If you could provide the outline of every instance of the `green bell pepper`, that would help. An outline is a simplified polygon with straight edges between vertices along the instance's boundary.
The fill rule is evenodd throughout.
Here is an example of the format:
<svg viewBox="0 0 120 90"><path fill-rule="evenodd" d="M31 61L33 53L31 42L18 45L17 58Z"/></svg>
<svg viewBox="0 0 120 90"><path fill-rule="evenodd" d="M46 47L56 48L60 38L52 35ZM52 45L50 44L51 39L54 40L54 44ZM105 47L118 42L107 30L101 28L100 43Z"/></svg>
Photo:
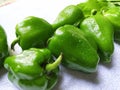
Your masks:
<svg viewBox="0 0 120 90"><path fill-rule="evenodd" d="M103 12L103 15L111 22L114 27L114 33L115 31L114 36L114 40L118 43L120 43L120 7L116 7L118 6L114 7L108 10Z"/></svg>
<svg viewBox="0 0 120 90"><path fill-rule="evenodd" d="M103 14L113 25L116 30L120 29L120 7L114 7L110 9L108 9L108 10L103 12Z"/></svg>
<svg viewBox="0 0 120 90"><path fill-rule="evenodd" d="M120 0L98 0L96 1L102 2L109 3L109 2L117 6L120 6Z"/></svg>
<svg viewBox="0 0 120 90"><path fill-rule="evenodd" d="M9 57L5 59L4 66L9 72L8 73L8 77L10 81L18 87L22 89L23 90L50 90L56 85L58 78L58 74L59 70L58 65L60 64L62 57L62 55L60 55L56 61L54 61L52 56L50 50L46 49L47 48L41 49L31 48L27 50L25 50L20 54L18 55L14 55Z"/></svg>
<svg viewBox="0 0 120 90"><path fill-rule="evenodd" d="M97 2L99 1L96 0L88 0L85 2L77 4L77 5L82 11L85 17L86 17L90 16L93 9L97 11L99 11L101 8L101 4ZM101 3L102 3L102 2L101 1Z"/></svg>
<svg viewBox="0 0 120 90"><path fill-rule="evenodd" d="M116 2L120 2L120 0L105 0L107 1Z"/></svg>
<svg viewBox="0 0 120 90"><path fill-rule="evenodd" d="M106 2L103 0L87 0L86 2L80 3L76 5L82 10L82 11L85 17L87 17L92 16L90 15L94 13L93 12L94 10L98 12L100 12L104 9L107 9L114 6L114 4L110 2Z"/></svg>
<svg viewBox="0 0 120 90"><path fill-rule="evenodd" d="M81 9L80 10L77 6L73 5L70 5L66 7L60 12L55 20L52 25L54 30L55 30L61 26L64 26L62 25L68 24L73 25L74 23L75 26L79 25L80 22L84 17L82 12Z"/></svg>
<svg viewBox="0 0 120 90"><path fill-rule="evenodd" d="M51 36L53 32L52 26L46 21L44 19L33 16L29 16L27 17L22 21L16 25L16 33L17 39L14 40L11 45L11 48L14 49L14 45L17 43L20 45L23 50L35 47L38 48L38 47L42 48L40 47L45 47L46 45L46 43L49 37L51 37Z"/></svg>
<svg viewBox="0 0 120 90"><path fill-rule="evenodd" d="M3 65L4 60L9 54L8 50L7 37L5 31L0 24L0 67L4 66Z"/></svg>
<svg viewBox="0 0 120 90"><path fill-rule="evenodd" d="M99 50L98 51L100 55L102 61L109 62L111 61L111 57L114 50L113 34L114 34L113 28L111 24L104 16L99 13L95 15L93 15L83 20L83 22L81 22L80 29L88 36L92 38L93 38L93 41L94 39L96 43Z"/></svg>
<svg viewBox="0 0 120 90"><path fill-rule="evenodd" d="M91 72L95 72L96 70L97 65L99 61L99 57L96 51L91 45L88 41L84 36L81 30L80 30L76 27L72 25L65 25L61 27L56 30L53 36L53 37L50 38L48 42L48 47L50 51L51 51L54 56L58 57L61 52L63 53L63 57L62 64L66 67L70 68L71 69L77 70L90 73Z"/></svg>

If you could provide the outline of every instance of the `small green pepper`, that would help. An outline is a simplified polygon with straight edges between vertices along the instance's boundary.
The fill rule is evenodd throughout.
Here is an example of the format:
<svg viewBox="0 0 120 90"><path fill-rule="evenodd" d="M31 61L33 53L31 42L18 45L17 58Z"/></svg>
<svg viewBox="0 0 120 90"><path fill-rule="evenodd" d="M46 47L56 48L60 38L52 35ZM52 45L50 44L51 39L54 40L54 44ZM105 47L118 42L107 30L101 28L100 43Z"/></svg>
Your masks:
<svg viewBox="0 0 120 90"><path fill-rule="evenodd" d="M78 4L77 5L82 11L85 17L86 17L90 16L93 9L96 9L94 10L99 11L101 9L100 2L99 4L97 0L86 0L88 1Z"/></svg>
<svg viewBox="0 0 120 90"><path fill-rule="evenodd" d="M15 44L18 43L21 47L23 50L28 49L34 47L38 47L36 48L41 47L45 47L46 45L46 43L49 37L51 37L51 36L53 32L52 26L46 21L44 19L32 16L29 16L27 17L22 21L16 25L16 33L17 39L12 42L11 47L13 49Z"/></svg>
<svg viewBox="0 0 120 90"><path fill-rule="evenodd" d="M114 50L113 35L114 34L112 25L111 24L104 16L98 13L98 14L91 16L83 20L83 22L81 22L80 29L88 36L89 36L94 39L96 43L99 50L98 50L100 54L101 60L106 61L104 62L108 62L112 59L110 59L112 54Z"/></svg>
<svg viewBox="0 0 120 90"><path fill-rule="evenodd" d="M119 2L120 0L105 0L108 1L115 2Z"/></svg>
<svg viewBox="0 0 120 90"><path fill-rule="evenodd" d="M72 24L73 26L73 24L77 26L83 18L84 17L82 12L81 9L80 10L77 6L73 5L70 5L66 7L60 12L55 20L52 25L55 31L58 27L65 25L66 24Z"/></svg>
<svg viewBox="0 0 120 90"><path fill-rule="evenodd" d="M62 64L66 67L71 68L69 69L79 70L85 72L95 72L96 70L96 69L99 59L98 55L96 51L91 45L88 41L84 36L81 30L80 30L76 27L72 25L65 25L61 27L56 30L52 38L49 39L48 43L48 47L51 52L52 52L57 58L62 51L63 57Z"/></svg>
<svg viewBox="0 0 120 90"><path fill-rule="evenodd" d="M92 11L96 10L98 13L98 11L102 11L102 9L105 9L106 7L106 9L111 7L115 5L114 4L110 2L104 2L104 0L87 0L86 2L80 3L76 5L82 10L82 11L85 17L91 16L92 12Z"/></svg>
<svg viewBox="0 0 120 90"><path fill-rule="evenodd" d="M103 15L111 22L114 27L115 35L114 33L114 38L117 43L120 43L120 7L114 7L110 9L108 9L108 10L103 12Z"/></svg>
<svg viewBox="0 0 120 90"><path fill-rule="evenodd" d="M25 50L20 54L18 55L11 56L7 58L6 59L4 63L4 67L9 71L8 73L8 77L11 82L23 90L50 90L54 87L57 82L58 78L58 74L59 70L58 66L60 63L62 58L61 54L55 62L53 59L51 53L48 49L45 48L43 49L29 48L31 49Z"/></svg>
<svg viewBox="0 0 120 90"><path fill-rule="evenodd" d="M0 67L4 66L3 65L4 60L9 54L8 50L7 37L5 32L1 25L0 26Z"/></svg>
<svg viewBox="0 0 120 90"><path fill-rule="evenodd" d="M120 7L115 7L108 9L108 10L103 12L103 15L108 19L109 19L112 24L113 24L114 28L118 30L119 28L120 30Z"/></svg>

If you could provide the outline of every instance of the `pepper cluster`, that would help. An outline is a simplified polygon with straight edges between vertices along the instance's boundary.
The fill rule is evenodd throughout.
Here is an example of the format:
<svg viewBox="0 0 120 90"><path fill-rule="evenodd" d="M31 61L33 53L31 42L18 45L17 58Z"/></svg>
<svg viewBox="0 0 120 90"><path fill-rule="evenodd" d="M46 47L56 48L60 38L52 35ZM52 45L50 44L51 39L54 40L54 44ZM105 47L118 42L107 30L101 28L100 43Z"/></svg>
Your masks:
<svg viewBox="0 0 120 90"><path fill-rule="evenodd" d="M88 0L88 1L74 5L70 5L64 8L58 15L53 23L51 24L42 18L37 17L33 16L29 16L27 17L16 25L16 39L12 42L11 47L14 51L14 46L18 43L21 48L23 51L18 55L16 55L10 56L5 59L4 66L9 72L8 75L9 80L19 87L23 90L51 90L56 84L58 79L59 67L60 63L64 66L71 69L89 73L95 72L97 69L98 64L100 61L108 63L111 61L111 58L114 51L114 41L118 43L120 43L120 3L119 1L105 0ZM1 56L0 59L4 56L8 56L8 48L7 48L5 35L2 35L5 39L4 43L0 46L4 46L5 52L0 52ZM1 28L0 26L0 30L3 30ZM0 42L1 44L1 40L0 38ZM1 31L0 32L1 35Z"/></svg>

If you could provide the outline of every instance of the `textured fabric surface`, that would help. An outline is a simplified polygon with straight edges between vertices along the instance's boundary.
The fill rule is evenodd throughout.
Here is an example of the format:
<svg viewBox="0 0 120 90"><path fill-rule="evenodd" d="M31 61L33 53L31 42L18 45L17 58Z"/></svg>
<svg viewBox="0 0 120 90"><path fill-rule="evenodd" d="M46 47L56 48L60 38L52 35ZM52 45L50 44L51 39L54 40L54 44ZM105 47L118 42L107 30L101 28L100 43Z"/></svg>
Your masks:
<svg viewBox="0 0 120 90"><path fill-rule="evenodd" d="M16 0L0 0L0 7L7 5L15 1Z"/></svg>
<svg viewBox="0 0 120 90"><path fill-rule="evenodd" d="M115 45L115 49L113 54L112 61L111 63L105 64L99 63L96 73L88 74L81 72L70 70L65 68L61 66L61 69L59 77L59 81L54 90L120 90L120 49L120 45L116 44ZM0 23L4 28L6 32L8 37L8 40L9 48L11 43L15 38L15 25L20 21L27 16L32 16L32 15L40 17L45 19L49 22L52 23L55 18L60 11L61 10L66 6L72 4L76 4L80 2L80 0L22 0L21 0L14 3L0 8ZM5 69L1 69L0 72L0 90L20 90L12 84L8 79L7 76L7 72ZM16 52L13 54L17 54L20 53L21 50L19 46L17 44L15 47ZM29 1L29 3L27 2ZM10 52L12 52L11 50ZM84 0L81 0L82 1Z"/></svg>

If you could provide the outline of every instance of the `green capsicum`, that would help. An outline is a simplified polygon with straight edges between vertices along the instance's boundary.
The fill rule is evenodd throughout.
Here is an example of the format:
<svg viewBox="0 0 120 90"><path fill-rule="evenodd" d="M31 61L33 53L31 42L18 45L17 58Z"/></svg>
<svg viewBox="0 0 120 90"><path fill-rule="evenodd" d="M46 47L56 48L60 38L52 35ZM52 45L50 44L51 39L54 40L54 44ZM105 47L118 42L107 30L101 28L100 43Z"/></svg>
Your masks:
<svg viewBox="0 0 120 90"><path fill-rule="evenodd" d="M98 13L96 15L92 15L89 17L83 20L83 22L81 22L80 29L88 36L92 38L93 38L93 41L94 39L96 43L99 50L98 51L101 58L101 61L109 62L111 61L111 57L114 50L113 33L114 35L113 27L111 23L110 23L108 19L105 18L102 14Z"/></svg>
<svg viewBox="0 0 120 90"><path fill-rule="evenodd" d="M87 0L86 2L80 3L76 5L82 10L82 11L85 17L87 17L91 16L91 12L94 10L96 10L98 13L98 11L102 11L103 9L107 9L114 6L114 4L110 2L105 2L105 0Z"/></svg>
<svg viewBox="0 0 120 90"><path fill-rule="evenodd" d="M120 0L105 0L108 1L115 2L119 2Z"/></svg>
<svg viewBox="0 0 120 90"><path fill-rule="evenodd" d="M14 55L6 58L4 63L4 67L8 70L8 77L10 81L18 87L23 90L50 90L54 87L57 82L58 78L59 67L57 66L60 64L62 57L62 53L54 62L54 60L51 54L50 50L46 49L48 48L39 49L33 48L29 48L31 49L25 50L20 54L18 55Z"/></svg>
<svg viewBox="0 0 120 90"><path fill-rule="evenodd" d="M95 50L85 37L84 38L83 32L76 27L72 25L65 25L61 27L56 30L53 36L53 37L50 38L48 42L48 47L49 49L55 57L58 57L61 52L62 52L63 56L62 65L71 69L77 70L90 73L91 72L95 72L96 70L97 65L99 61L99 57L96 50Z"/></svg>
<svg viewBox="0 0 120 90"><path fill-rule="evenodd" d="M108 3L109 2L117 6L120 6L120 0L98 0L96 1Z"/></svg>
<svg viewBox="0 0 120 90"><path fill-rule="evenodd" d="M104 11L103 14L112 24L114 27L114 33L115 31L114 36L114 40L118 43L120 43L120 7L115 6L115 7L112 8L107 10L108 11Z"/></svg>
<svg viewBox="0 0 120 90"><path fill-rule="evenodd" d="M0 67L4 66L3 65L4 60L9 54L8 50L7 37L5 31L0 24Z"/></svg>
<svg viewBox="0 0 120 90"><path fill-rule="evenodd" d="M17 39L14 40L11 45L11 48L14 49L15 44L18 43L21 47L23 50L28 49L34 47L38 48L38 47L42 48L40 47L45 47L46 45L46 43L49 37L51 37L51 36L53 32L53 30L51 24L50 24L45 20L41 18L33 16L29 16L27 17L22 21L16 25L16 33Z"/></svg>
<svg viewBox="0 0 120 90"><path fill-rule="evenodd" d="M55 30L61 26L65 25L66 24L75 25L75 26L79 25L80 22L84 17L82 12L81 9L80 9L75 5L70 5L66 7L60 12L55 20L52 25L54 30Z"/></svg>
<svg viewBox="0 0 120 90"><path fill-rule="evenodd" d="M76 5L82 10L82 11L85 17L87 17L91 15L91 12L94 8L97 12L98 11L101 9L100 2L99 4L97 0L87 0L86 2L80 3Z"/></svg>

